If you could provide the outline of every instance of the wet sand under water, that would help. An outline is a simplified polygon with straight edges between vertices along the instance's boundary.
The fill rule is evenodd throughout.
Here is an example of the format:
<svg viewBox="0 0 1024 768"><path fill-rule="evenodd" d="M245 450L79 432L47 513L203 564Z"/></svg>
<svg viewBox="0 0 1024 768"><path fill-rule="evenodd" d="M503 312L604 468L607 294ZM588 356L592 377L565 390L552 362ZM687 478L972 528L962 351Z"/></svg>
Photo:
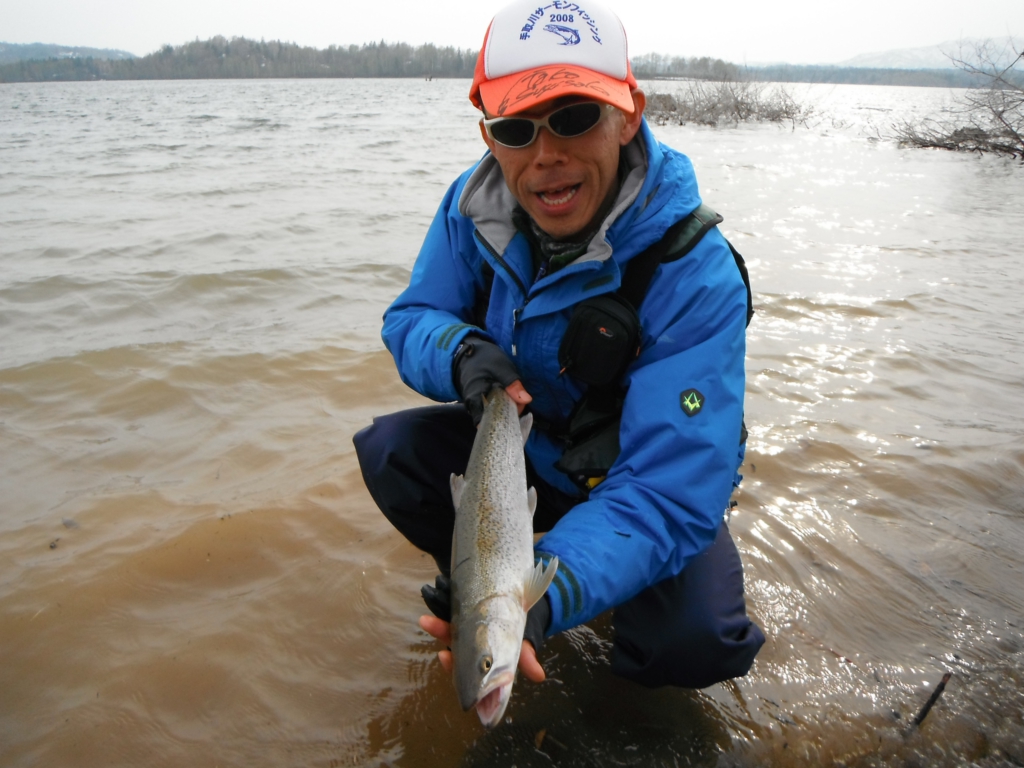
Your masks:
<svg viewBox="0 0 1024 768"><path fill-rule="evenodd" d="M721 131L663 125L656 135L693 156L705 200L727 217L722 230L748 259L758 311L748 333L747 464L730 525L744 562L750 612L769 637L749 677L702 691L644 690L609 675L609 617L550 640L541 654L550 678L541 685L518 681L503 725L489 733L459 708L430 638L417 628L420 585L433 579L433 563L394 533L365 493L350 438L374 416L425 402L403 386L378 338L380 313L403 286L435 206L452 178L481 153L461 82L107 83L0 88L0 329L0 766L676 766L1003 766L1024 764L1024 414L1021 407L1023 173L997 161L897 149L868 140L862 114L937 107L934 91L835 88L823 95L852 122L791 132L765 126ZM907 727L946 671L953 678L920 729ZM424 108L438 117L412 138L404 128Z"/></svg>

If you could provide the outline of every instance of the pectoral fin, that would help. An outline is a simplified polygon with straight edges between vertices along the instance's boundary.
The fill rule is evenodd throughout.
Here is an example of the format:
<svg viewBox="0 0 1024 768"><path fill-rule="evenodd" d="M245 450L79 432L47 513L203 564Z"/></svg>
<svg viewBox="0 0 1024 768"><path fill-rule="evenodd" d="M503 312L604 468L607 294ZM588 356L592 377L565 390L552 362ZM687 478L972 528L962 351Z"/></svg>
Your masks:
<svg viewBox="0 0 1024 768"><path fill-rule="evenodd" d="M531 516L535 514L538 499L537 492L535 487L530 487L527 494L528 506Z"/></svg>
<svg viewBox="0 0 1024 768"><path fill-rule="evenodd" d="M450 485L454 506L456 509L459 507L461 498L465 485L465 481L464 476L452 473L450 477Z"/></svg>
<svg viewBox="0 0 1024 768"><path fill-rule="evenodd" d="M527 611L544 596L554 577L558 567L558 558L554 557L548 563L545 569L543 561L538 561L532 569L527 573L524 588L523 609Z"/></svg>
<svg viewBox="0 0 1024 768"><path fill-rule="evenodd" d="M525 445L533 425L533 417L532 413L527 413L519 418L519 422L522 435L523 444Z"/></svg>

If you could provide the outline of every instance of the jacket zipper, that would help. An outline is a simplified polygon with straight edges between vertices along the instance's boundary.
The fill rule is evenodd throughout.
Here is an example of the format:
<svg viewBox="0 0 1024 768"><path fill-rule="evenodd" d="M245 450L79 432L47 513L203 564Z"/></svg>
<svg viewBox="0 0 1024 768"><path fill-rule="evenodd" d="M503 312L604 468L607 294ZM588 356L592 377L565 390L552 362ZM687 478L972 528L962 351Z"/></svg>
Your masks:
<svg viewBox="0 0 1024 768"><path fill-rule="evenodd" d="M525 298L528 292L527 288L515 272L511 268L505 260L484 238L478 230L474 230L474 234L477 239L511 277L519 288Z"/></svg>
<svg viewBox="0 0 1024 768"><path fill-rule="evenodd" d="M523 307L513 310L512 340L511 349L513 357L517 356L517 346L515 342L515 335L519 317L524 309L526 304L529 303L528 289L502 256L486 240L478 230L474 230L474 234L477 239L514 281L521 291L524 297Z"/></svg>

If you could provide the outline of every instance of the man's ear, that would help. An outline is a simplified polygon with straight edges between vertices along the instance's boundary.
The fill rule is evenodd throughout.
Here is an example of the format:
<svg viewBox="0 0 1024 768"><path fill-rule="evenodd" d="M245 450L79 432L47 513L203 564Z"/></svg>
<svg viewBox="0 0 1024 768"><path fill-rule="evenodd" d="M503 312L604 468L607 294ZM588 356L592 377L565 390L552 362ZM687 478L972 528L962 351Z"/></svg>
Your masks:
<svg viewBox="0 0 1024 768"><path fill-rule="evenodd" d="M620 146L625 146L631 141L639 130L646 105L646 97L643 91L639 89L635 89L630 92L634 106L634 111L630 114L623 113L625 119L620 136Z"/></svg>
<svg viewBox="0 0 1024 768"><path fill-rule="evenodd" d="M486 130L483 122L484 118L481 118L479 122L479 128L483 139L489 150L493 153L494 149L494 145L493 141L488 134Z"/></svg>

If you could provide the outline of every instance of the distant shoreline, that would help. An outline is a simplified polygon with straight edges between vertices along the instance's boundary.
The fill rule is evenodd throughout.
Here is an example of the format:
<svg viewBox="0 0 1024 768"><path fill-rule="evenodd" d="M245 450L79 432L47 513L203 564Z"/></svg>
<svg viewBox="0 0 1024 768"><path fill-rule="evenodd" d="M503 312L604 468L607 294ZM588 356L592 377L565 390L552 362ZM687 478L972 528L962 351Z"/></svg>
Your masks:
<svg viewBox="0 0 1024 768"><path fill-rule="evenodd" d="M0 83L144 80L407 78L432 79L472 78L477 55L475 50L429 45L413 46L403 43L375 43L318 49L288 43L217 37L206 41L195 41L179 46L167 46L147 56L123 59L72 56L59 58L28 59L0 65ZM649 54L631 59L636 78L675 80L684 79L834 84L888 85L926 87L968 87L983 84L983 80L957 69L921 69L917 70L781 64L747 68L718 59L674 57Z"/></svg>

